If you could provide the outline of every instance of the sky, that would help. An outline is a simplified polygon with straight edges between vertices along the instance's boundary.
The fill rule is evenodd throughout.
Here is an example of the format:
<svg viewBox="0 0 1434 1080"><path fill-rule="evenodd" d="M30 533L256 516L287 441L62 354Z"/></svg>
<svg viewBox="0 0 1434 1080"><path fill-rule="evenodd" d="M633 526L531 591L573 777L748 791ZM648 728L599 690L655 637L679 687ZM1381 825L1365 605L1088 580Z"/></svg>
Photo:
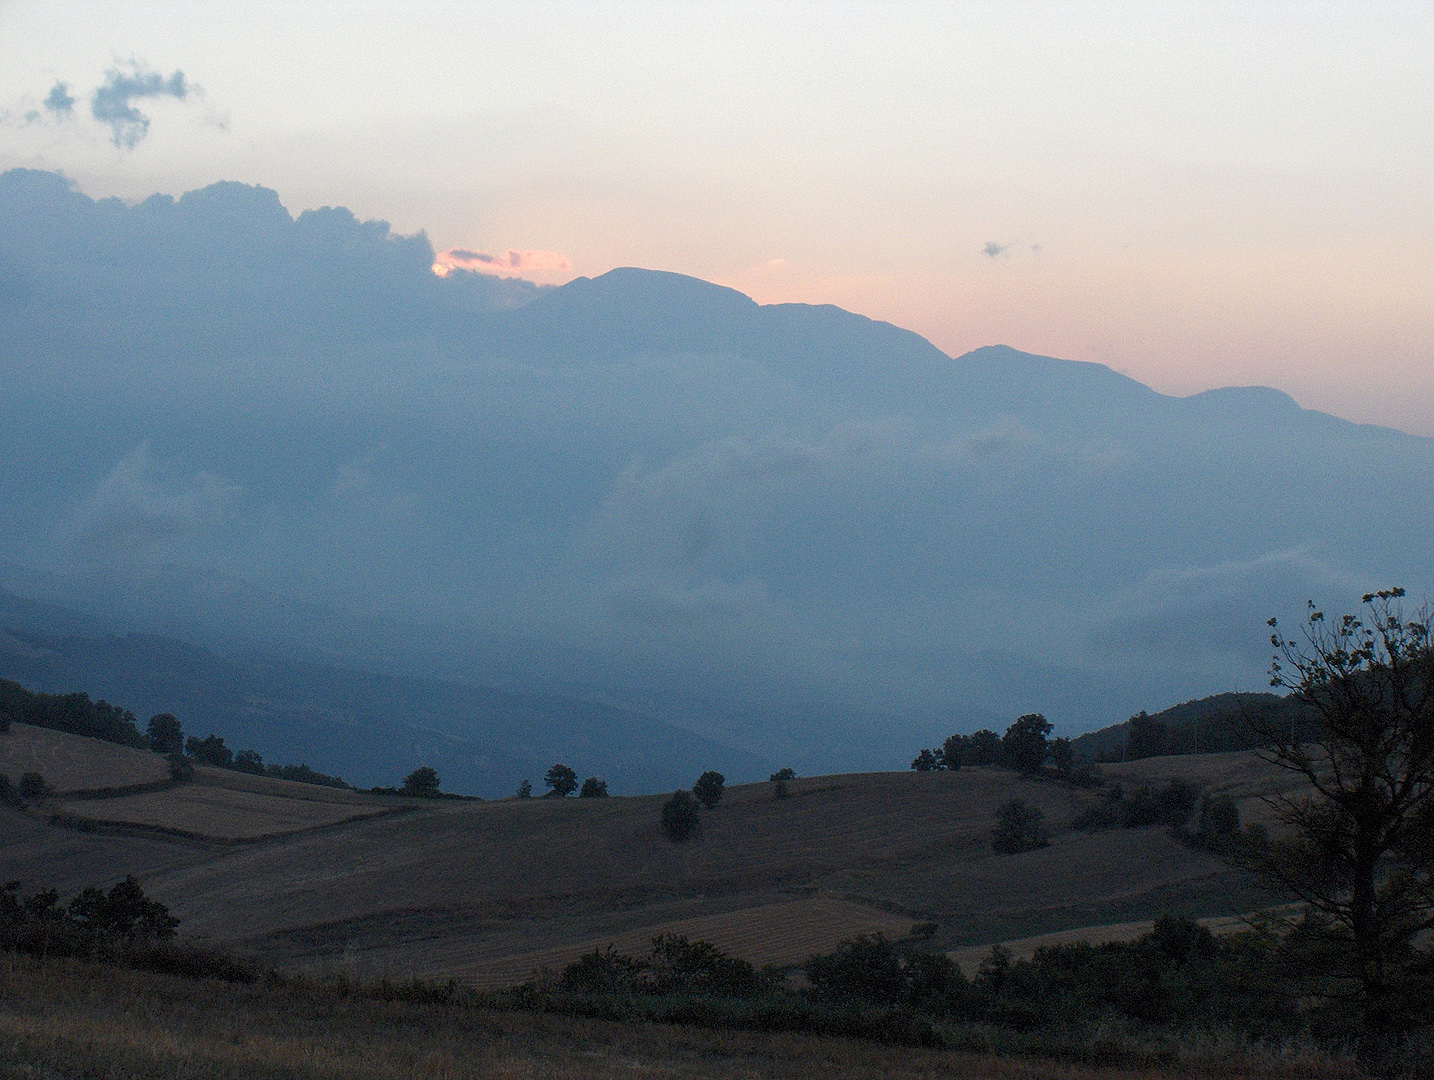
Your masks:
<svg viewBox="0 0 1434 1080"><path fill-rule="evenodd" d="M275 188L290 212L334 204L428 237L449 262L554 283L627 265L683 272L740 289L762 302L832 303L918 331L953 356L989 343L1107 364L1168 394L1255 383L1282 388L1305 406L1434 436L1434 63L1434 4L542 4L235 4L0 3L0 166L63 170L86 194L134 200L231 179Z"/></svg>

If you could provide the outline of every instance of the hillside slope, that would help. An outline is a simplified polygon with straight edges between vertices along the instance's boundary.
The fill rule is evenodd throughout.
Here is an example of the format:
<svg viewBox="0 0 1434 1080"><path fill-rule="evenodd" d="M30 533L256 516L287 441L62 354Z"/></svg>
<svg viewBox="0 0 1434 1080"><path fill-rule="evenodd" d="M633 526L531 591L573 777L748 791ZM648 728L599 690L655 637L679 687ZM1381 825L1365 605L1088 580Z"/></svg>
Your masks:
<svg viewBox="0 0 1434 1080"><path fill-rule="evenodd" d="M633 945L664 929L710 935L758 960L799 961L795 954L865 931L901 932L915 920L939 923L936 945L951 948L1173 912L1197 916L1230 915L1269 903L1269 895L1214 857L1181 845L1156 828L1087 833L1070 828L1071 817L1097 796L992 768L951 773L879 773L802 778L781 801L767 783L730 788L717 808L703 813L700 838L675 846L658 830L660 796L477 803L388 799L214 772L166 791L63 807L110 823L99 832L80 831L33 813L6 812L0 856L11 876L67 889L133 872L184 921L184 931L292 968L344 963L369 972L444 974L472 981L514 980L605 942ZM1250 802L1269 776L1245 754L1151 760L1122 767L1125 783L1154 782L1175 772ZM1051 846L1019 855L993 855L988 844L996 806L1014 796L1042 809L1052 829ZM234 817L212 814L221 796L257 822L238 836ZM205 819L215 822L210 840L199 839Z"/></svg>

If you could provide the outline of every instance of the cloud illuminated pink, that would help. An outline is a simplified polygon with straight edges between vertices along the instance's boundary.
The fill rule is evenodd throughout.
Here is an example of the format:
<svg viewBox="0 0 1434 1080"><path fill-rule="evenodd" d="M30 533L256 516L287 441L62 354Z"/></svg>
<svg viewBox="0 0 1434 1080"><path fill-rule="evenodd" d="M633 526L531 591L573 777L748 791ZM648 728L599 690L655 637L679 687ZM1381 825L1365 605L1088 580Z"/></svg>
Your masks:
<svg viewBox="0 0 1434 1080"><path fill-rule="evenodd" d="M560 253L537 250L508 250L497 254L463 248L451 248L437 254L432 267L433 273L442 277L456 268L504 277L545 278L572 275L572 261Z"/></svg>

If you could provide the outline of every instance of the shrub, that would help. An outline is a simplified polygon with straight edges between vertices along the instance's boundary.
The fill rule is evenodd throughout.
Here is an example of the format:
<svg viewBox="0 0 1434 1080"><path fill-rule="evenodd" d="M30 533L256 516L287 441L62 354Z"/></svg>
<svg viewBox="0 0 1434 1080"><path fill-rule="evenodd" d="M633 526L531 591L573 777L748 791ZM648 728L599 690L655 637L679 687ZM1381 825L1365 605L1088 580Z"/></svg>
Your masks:
<svg viewBox="0 0 1434 1080"><path fill-rule="evenodd" d="M1001 805L997 811L997 823L992 832L991 843L992 849L998 853L1011 854L1032 850L1047 846L1048 838L1044 823L1044 814L1037 808L1029 806L1021 800L1013 799Z"/></svg>
<svg viewBox="0 0 1434 1080"><path fill-rule="evenodd" d="M52 793L41 774L37 772L26 772L22 774L19 789L20 797L29 802L41 802Z"/></svg>
<svg viewBox="0 0 1434 1080"><path fill-rule="evenodd" d="M862 1003L922 1007L942 1013L959 1004L965 995L967 983L958 966L943 954L928 954L889 940L880 933L869 936L865 935L843 942L830 954L810 958L803 967L811 985L810 994L815 1000L841 1004Z"/></svg>
<svg viewBox="0 0 1434 1080"><path fill-rule="evenodd" d="M595 777L589 777L583 783L579 793L579 798L605 798L609 796L606 781Z"/></svg>
<svg viewBox="0 0 1434 1080"><path fill-rule="evenodd" d="M1212 796L1206 795L1201 801L1195 836L1203 846L1218 850L1234 845L1240 837L1240 816L1238 806L1229 795Z"/></svg>
<svg viewBox="0 0 1434 1080"><path fill-rule="evenodd" d="M566 765L560 763L552 765L545 775L545 784L550 788L545 797L565 797L577 789L578 785L575 771Z"/></svg>
<svg viewBox="0 0 1434 1080"><path fill-rule="evenodd" d="M516 797L522 799L527 799L532 797L532 785L530 779L525 778L520 784L515 793Z"/></svg>
<svg viewBox="0 0 1434 1080"><path fill-rule="evenodd" d="M705 808L712 809L720 803L724 791L725 779L722 773L709 770L703 773L695 783L692 792Z"/></svg>
<svg viewBox="0 0 1434 1080"><path fill-rule="evenodd" d="M661 812L661 826L665 834L675 843L684 842L700 829L700 821L697 801L689 792L678 790L663 804Z"/></svg>

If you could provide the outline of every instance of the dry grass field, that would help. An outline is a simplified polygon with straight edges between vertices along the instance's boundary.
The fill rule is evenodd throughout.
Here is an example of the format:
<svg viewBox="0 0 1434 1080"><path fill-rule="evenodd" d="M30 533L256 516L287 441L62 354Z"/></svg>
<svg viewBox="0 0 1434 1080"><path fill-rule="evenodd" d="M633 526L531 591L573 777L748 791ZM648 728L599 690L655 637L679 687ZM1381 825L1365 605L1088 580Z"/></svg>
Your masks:
<svg viewBox="0 0 1434 1080"><path fill-rule="evenodd" d="M0 734L0 770L16 782L25 772L39 772L52 789L60 794L141 786L167 781L170 775L168 762L161 756L145 751L14 722L7 734Z"/></svg>
<svg viewBox="0 0 1434 1080"><path fill-rule="evenodd" d="M766 783L731 788L692 842L674 846L657 827L662 796L491 802L399 800L212 770L165 790L109 799L57 800L67 813L134 826L88 833L19 812L0 809L0 878L69 890L133 873L183 920L182 933L291 970L346 969L360 975L456 977L469 984L502 985L606 943L643 954L652 935L669 930L708 939L755 963L791 964L858 932L903 933L914 920L939 923L934 946L951 950L1150 919L1164 911L1201 918L1228 916L1265 906L1271 897L1216 857L1183 846L1157 828L1085 833L1069 827L1074 814L1099 795L979 767L952 773L892 773L802 778L781 801ZM1248 798L1266 768L1244 754L1152 760L1107 769L1128 786L1178 775ZM988 844L996 806L1015 796L1041 808L1052 831L1050 847L1017 855L993 855ZM75 740L74 762L92 745L92 740Z"/></svg>
<svg viewBox="0 0 1434 1080"><path fill-rule="evenodd" d="M696 1080L718 1076L738 1080L946 1080L1334 1080L1355 1075L1341 1066L1305 1059L1232 1057L1212 1047L1189 1052L1170 1068L1097 1068L1030 1059L909 1048L832 1037L716 1031L659 1024L620 1024L567 1017L343 998L330 994L201 982L0 954L0 1076L34 1078L122 1077L133 1080L444 1080L461 1077L538 1078L545 1080Z"/></svg>
<svg viewBox="0 0 1434 1080"><path fill-rule="evenodd" d="M340 822L406 811L386 800L382 803L344 791L210 769L198 769L193 780L162 791L151 791L107 798L56 801L57 809L73 818L107 824L141 826L222 841L250 840L329 826Z"/></svg>

